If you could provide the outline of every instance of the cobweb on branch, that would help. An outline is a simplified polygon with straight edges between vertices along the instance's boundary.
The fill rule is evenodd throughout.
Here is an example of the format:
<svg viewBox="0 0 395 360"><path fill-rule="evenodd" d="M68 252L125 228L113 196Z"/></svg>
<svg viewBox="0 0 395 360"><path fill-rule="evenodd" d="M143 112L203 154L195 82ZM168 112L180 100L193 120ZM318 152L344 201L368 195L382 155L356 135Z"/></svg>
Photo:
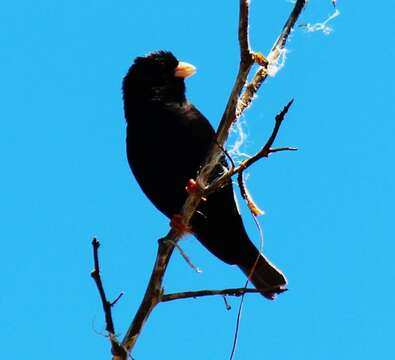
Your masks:
<svg viewBox="0 0 395 360"><path fill-rule="evenodd" d="M229 154L236 163L240 162L245 158L250 156L250 155L242 151L243 146L246 141L248 136L245 130L246 122L244 118L240 118L237 122L235 122L231 129L231 138L234 142L233 143L228 151Z"/></svg>
<svg viewBox="0 0 395 360"><path fill-rule="evenodd" d="M331 14L326 20L322 22L318 22L314 24L307 23L305 24L301 24L300 27L304 28L306 32L321 32L326 35L328 35L332 33L333 32L333 28L329 25L329 22L333 20L335 18L340 15L340 11L337 9L335 9L334 13Z"/></svg>
<svg viewBox="0 0 395 360"><path fill-rule="evenodd" d="M274 61L268 58L269 62L267 70L268 74L270 77L274 77L285 65L285 64L287 57L288 49L284 48L280 49L278 57L277 57Z"/></svg>

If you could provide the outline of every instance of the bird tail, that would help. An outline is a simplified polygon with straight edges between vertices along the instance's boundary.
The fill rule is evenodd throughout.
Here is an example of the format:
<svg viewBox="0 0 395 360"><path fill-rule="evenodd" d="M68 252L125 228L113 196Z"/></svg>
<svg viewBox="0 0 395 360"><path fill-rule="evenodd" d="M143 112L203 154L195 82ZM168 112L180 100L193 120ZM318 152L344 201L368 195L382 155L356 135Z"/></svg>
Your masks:
<svg viewBox="0 0 395 360"><path fill-rule="evenodd" d="M277 295L287 290L285 287L287 283L287 280L283 273L272 264L265 256L261 254L257 250L257 256L252 266L248 266L238 265L258 291L259 289L261 294L272 301Z"/></svg>

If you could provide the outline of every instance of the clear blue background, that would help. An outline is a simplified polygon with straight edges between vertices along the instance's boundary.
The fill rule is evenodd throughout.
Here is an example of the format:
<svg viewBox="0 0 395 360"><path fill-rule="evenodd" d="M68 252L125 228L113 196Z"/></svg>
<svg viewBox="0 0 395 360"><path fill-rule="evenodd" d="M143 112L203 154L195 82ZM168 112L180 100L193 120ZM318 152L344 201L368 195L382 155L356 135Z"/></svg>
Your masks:
<svg viewBox="0 0 395 360"><path fill-rule="evenodd" d="M96 289L89 275L92 267L91 239L94 234L101 240L102 271L108 295L114 299L122 289L127 293L113 310L118 334L123 335L143 295L156 250L156 240L168 231L168 222L142 195L128 168L125 153L125 131L120 90L122 77L135 57L157 49L170 49L181 59L197 65L198 73L187 82L189 97L217 127L238 66L237 21L239 1L74 1L23 0L3 3L0 15L1 76L0 137L1 179L0 224L0 334L2 359L110 359L109 345L105 337L103 314ZM265 235L265 252L288 274L290 291L271 303L256 295L246 297L236 359L389 359L393 357L394 289L394 133L394 5L389 1L379 3L338 1L341 15L331 23L335 30L330 36L296 29L291 38L286 66L275 78L267 81L244 118L248 137L243 150L252 154L265 140L272 127L274 116L292 96L296 99L275 145L300 147L300 152L277 154L251 168L247 185L266 214L261 220ZM228 359L231 347L239 299L229 299L233 310L227 311L220 297L161 304L152 314L132 355L137 359ZM208 253L190 236L180 243L196 265L205 271L196 275L176 252L164 282L168 291L242 286L245 277L235 268L224 265ZM253 48L267 54L293 5L285 1L253 1L251 9L251 41ZM311 1L300 19L300 23L323 21L334 11L330 1ZM249 214L245 211L246 224L253 240L259 242L258 234Z"/></svg>

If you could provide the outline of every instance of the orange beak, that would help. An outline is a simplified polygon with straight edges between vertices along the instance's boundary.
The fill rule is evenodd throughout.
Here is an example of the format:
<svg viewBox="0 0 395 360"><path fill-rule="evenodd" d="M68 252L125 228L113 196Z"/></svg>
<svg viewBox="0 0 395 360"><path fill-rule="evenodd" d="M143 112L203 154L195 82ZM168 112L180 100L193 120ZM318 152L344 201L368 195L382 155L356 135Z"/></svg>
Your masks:
<svg viewBox="0 0 395 360"><path fill-rule="evenodd" d="M175 76L177 77L186 78L192 76L196 71L196 67L186 62L179 62L179 63L176 69L175 70Z"/></svg>

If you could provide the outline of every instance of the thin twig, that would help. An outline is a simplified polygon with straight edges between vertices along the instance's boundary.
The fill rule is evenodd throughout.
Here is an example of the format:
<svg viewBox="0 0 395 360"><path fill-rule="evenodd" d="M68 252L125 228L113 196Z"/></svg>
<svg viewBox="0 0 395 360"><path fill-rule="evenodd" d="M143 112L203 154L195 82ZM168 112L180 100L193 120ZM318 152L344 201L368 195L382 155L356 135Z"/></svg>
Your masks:
<svg viewBox="0 0 395 360"><path fill-rule="evenodd" d="M271 149L283 121L289 109L293 103L295 99L291 99L288 103L282 110L280 113L276 115L275 120L275 124L272 133L264 146L253 156L243 161L238 168L233 170L237 173L242 172L253 164L259 160L264 157L268 157L270 153L276 152L275 149ZM294 148L288 148L289 150Z"/></svg>
<svg viewBox="0 0 395 360"><path fill-rule="evenodd" d="M125 292L121 292L114 301L111 302L111 307L112 307L123 297L124 293Z"/></svg>
<svg viewBox="0 0 395 360"><path fill-rule="evenodd" d="M226 310L229 311L231 310L231 306L228 302L226 296L227 295L223 295L223 299L225 304Z"/></svg>
<svg viewBox="0 0 395 360"><path fill-rule="evenodd" d="M280 148L272 149L272 146L277 136L279 130L284 118L288 111L294 100L292 99L282 110L279 114L276 115L275 121L275 125L271 135L265 145L253 156L243 161L238 168L234 168L229 172L233 171L238 173L238 177L237 179L240 190L241 195L246 202L248 207L253 215L254 216L258 216L264 213L256 204L253 199L244 183L243 177L244 171L254 163L261 159L261 158L266 157L271 153L288 150L295 150L297 149L288 147L284 148ZM228 175L232 176L231 174Z"/></svg>
<svg viewBox="0 0 395 360"><path fill-rule="evenodd" d="M226 295L227 296L233 296L238 297L244 294L249 293L259 293L263 291L267 291L267 289L260 289L260 290L253 288L247 288L244 287L240 288L233 288L217 290L207 290L191 291L175 293L162 295L161 302L165 302L182 299L195 298L207 296L221 295L222 296Z"/></svg>
<svg viewBox="0 0 395 360"><path fill-rule="evenodd" d="M233 167L227 171L224 175L217 179L206 190L206 194L214 192L217 189L223 186L230 178L236 174L239 174L238 181L241 193L244 199L252 201L252 206L254 206L252 198L248 198L248 194L241 174L248 168L259 160L264 157L268 157L269 154L286 150L291 151L295 151L298 149L293 147L275 148L273 150L272 146L277 136L282 123L289 109L293 103L293 98L288 103L275 118L275 124L271 134L269 138L263 147L254 155L242 161L237 167ZM256 210L258 215L260 210L257 206L257 209L253 210L250 208L251 211L254 215Z"/></svg>
<svg viewBox="0 0 395 360"><path fill-rule="evenodd" d="M98 289L102 304L105 316L106 326L106 331L108 332L112 347L111 350L112 350L113 358L117 358L122 359L128 355L120 345L115 334L115 329L113 320L112 315L112 306L120 299L123 294L121 293L113 302L109 302L107 299L104 288L100 273L100 266L99 259L98 250L100 246L100 242L95 238L93 238L92 242L94 262L94 269L91 273L91 276L94 280Z"/></svg>
<svg viewBox="0 0 395 360"><path fill-rule="evenodd" d="M299 148L291 147L282 147L278 148L272 148L269 150L269 154L278 152L287 151L297 151L298 149Z"/></svg>
<svg viewBox="0 0 395 360"><path fill-rule="evenodd" d="M192 260L189 257L179 244L170 240L167 240L170 242L176 247L180 254L186 262L194 271L198 273L202 273L202 271L200 268L193 264Z"/></svg>
<svg viewBox="0 0 395 360"><path fill-rule="evenodd" d="M234 169L236 167L235 163L233 159L227 150L222 146L217 143L217 145L223 153L230 163L231 165L231 169Z"/></svg>
<svg viewBox="0 0 395 360"><path fill-rule="evenodd" d="M112 317L112 304L107 299L104 288L100 273L100 266L99 261L98 250L100 246L100 242L95 238L93 238L92 242L94 262L94 269L91 273L91 276L94 280L98 289L102 304L105 315L106 325L106 331L111 334L115 333L114 325Z"/></svg>

